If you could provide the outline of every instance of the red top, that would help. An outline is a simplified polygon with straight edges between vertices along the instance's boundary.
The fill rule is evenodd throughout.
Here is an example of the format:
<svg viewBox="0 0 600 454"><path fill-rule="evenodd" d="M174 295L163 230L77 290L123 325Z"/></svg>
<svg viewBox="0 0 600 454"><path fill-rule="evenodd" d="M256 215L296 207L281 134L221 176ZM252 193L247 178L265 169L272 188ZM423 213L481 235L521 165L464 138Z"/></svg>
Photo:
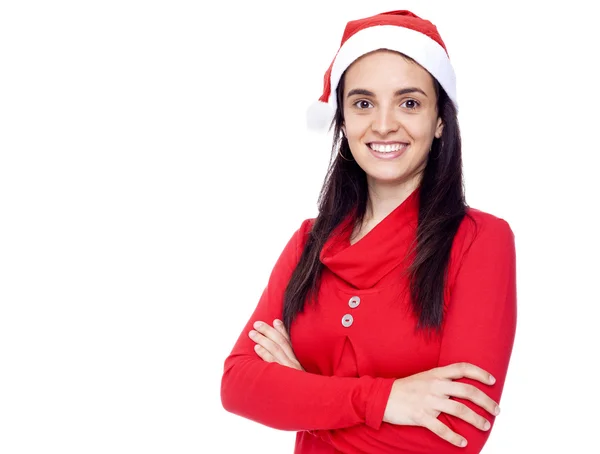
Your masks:
<svg viewBox="0 0 600 454"><path fill-rule="evenodd" d="M350 245L349 232L340 225L320 253L324 266L318 304L308 304L292 325L290 334L294 351L306 372L263 361L254 351L254 343L248 336L254 322L260 320L272 325L274 318L282 318L283 293L301 254L314 219L306 219L288 242L276 263L256 308L225 361L221 387L222 405L228 411L276 429L298 431L294 453L395 453L414 454L479 453L490 434L456 417L441 413L437 418L468 440L467 448L456 447L423 427L394 425L381 422L394 379L457 362L470 362L491 373L497 380L492 386L468 379L456 380L474 385L499 403L506 376L516 329L516 274L514 234L505 220L472 208L467 209L477 224L465 217L459 228L452 247L445 295L446 309L442 337L429 339L415 330L416 318L412 312L407 278L399 276L401 260L416 232L418 209L418 189L354 245ZM455 398L489 420L493 427L495 417L466 399Z"/></svg>

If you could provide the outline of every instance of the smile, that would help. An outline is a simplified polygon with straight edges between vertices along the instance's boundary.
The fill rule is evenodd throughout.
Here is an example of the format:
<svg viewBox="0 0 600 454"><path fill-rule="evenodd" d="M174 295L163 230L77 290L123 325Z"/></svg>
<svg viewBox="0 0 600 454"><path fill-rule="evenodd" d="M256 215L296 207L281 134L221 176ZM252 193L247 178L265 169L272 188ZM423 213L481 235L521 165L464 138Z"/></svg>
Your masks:
<svg viewBox="0 0 600 454"><path fill-rule="evenodd" d="M371 152L372 156L378 159L388 160L392 160L397 158L404 154L404 153L408 148L410 144L398 142L394 142L392 143L368 143L367 145Z"/></svg>
<svg viewBox="0 0 600 454"><path fill-rule="evenodd" d="M409 144L396 142L396 143L383 144L373 143L368 143L367 146L372 150L381 153L388 153L397 152L406 149Z"/></svg>

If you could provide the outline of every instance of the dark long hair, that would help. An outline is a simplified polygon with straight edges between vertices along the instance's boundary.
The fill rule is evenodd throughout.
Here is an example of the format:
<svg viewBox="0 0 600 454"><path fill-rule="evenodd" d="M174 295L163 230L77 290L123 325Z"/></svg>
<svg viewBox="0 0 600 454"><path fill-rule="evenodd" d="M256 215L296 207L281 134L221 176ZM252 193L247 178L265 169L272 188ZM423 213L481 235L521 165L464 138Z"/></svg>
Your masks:
<svg viewBox="0 0 600 454"><path fill-rule="evenodd" d="M407 266L406 271L410 277L410 292L414 312L418 319L417 328L439 333L443 319L444 307L444 290L451 247L457 230L467 211L464 193L460 133L456 109L441 85L433 77L437 98L437 111L444 125L441 138L435 138L420 182L418 223L416 241L412 246L415 259ZM323 265L320 260L320 251L332 232L351 211L356 208L355 222L361 225L367 208L368 190L366 174L355 160L346 160L339 157L338 150L346 157L352 156L346 139L340 131L344 122L343 110L344 73L336 90L337 108L332 124L334 128L332 152L328 170L318 200L318 213L298 263L286 288L284 296L283 320L288 332L297 314L303 311L305 301L316 299ZM410 57L400 55L413 62Z"/></svg>

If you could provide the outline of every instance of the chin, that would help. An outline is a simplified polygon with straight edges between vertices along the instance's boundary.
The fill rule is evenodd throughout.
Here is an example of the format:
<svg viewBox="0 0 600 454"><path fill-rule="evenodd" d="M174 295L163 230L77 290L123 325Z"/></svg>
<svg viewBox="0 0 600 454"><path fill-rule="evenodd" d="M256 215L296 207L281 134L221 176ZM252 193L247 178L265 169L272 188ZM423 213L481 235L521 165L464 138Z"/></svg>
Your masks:
<svg viewBox="0 0 600 454"><path fill-rule="evenodd" d="M403 183L406 179L406 172L367 172L367 176L372 182L377 183L389 184L394 183Z"/></svg>
<svg viewBox="0 0 600 454"><path fill-rule="evenodd" d="M367 174L377 177L386 179L391 178L396 178L400 176L405 175L409 170L405 162L388 162L381 161L377 162L367 162L365 167L364 167Z"/></svg>

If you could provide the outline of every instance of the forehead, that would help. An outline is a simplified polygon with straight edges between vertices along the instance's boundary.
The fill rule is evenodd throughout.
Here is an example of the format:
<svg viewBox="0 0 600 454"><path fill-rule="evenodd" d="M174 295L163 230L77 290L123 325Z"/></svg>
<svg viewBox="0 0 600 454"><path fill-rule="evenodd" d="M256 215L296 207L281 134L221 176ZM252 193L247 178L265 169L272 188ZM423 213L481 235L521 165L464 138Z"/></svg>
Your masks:
<svg viewBox="0 0 600 454"><path fill-rule="evenodd" d="M345 78L345 92L353 88L363 88L375 92L395 91L402 87L411 86L420 88L428 94L434 92L434 84L433 77L419 64L397 52L382 49L361 56L350 65L346 71Z"/></svg>

